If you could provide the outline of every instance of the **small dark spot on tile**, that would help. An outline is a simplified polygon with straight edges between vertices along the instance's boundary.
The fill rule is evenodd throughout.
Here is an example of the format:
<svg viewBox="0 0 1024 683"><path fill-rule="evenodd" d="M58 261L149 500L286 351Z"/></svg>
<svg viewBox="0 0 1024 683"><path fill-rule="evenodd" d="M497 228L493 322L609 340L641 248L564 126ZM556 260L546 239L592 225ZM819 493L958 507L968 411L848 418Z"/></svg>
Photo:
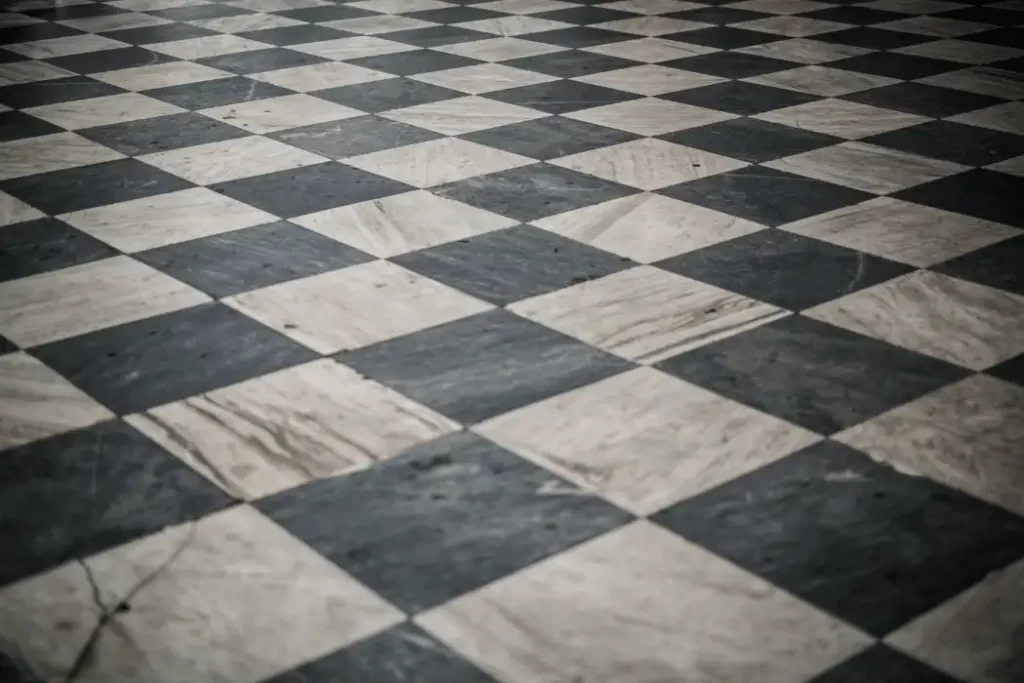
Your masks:
<svg viewBox="0 0 1024 683"><path fill-rule="evenodd" d="M426 460L411 461L410 466L414 469L421 471L429 471L439 467L451 464L452 460L449 455L442 454L430 458Z"/></svg>

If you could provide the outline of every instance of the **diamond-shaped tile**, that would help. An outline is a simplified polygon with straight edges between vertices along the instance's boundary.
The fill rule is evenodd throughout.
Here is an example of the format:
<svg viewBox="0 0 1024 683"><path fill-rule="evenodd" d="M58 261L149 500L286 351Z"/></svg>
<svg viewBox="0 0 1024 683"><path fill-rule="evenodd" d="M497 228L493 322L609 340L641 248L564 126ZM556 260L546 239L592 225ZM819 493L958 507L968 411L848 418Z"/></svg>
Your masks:
<svg viewBox="0 0 1024 683"><path fill-rule="evenodd" d="M873 89L847 95L845 99L878 107L886 108L927 117L942 118L1004 103L1004 101L990 96L967 93L962 91L919 83L906 82Z"/></svg>
<svg viewBox="0 0 1024 683"><path fill-rule="evenodd" d="M816 100L811 95L752 83L737 81L732 81L661 95L664 99L745 116L749 116L776 109L807 103Z"/></svg>
<svg viewBox="0 0 1024 683"><path fill-rule="evenodd" d="M536 110L483 98L470 96L466 97L429 103L387 112L384 116L393 120L427 129L445 135L459 135L543 117L545 114Z"/></svg>
<svg viewBox="0 0 1024 683"><path fill-rule="evenodd" d="M688 44L654 37L646 37L638 39L588 47L586 51L613 57L618 57L644 63L658 63L716 52L715 48Z"/></svg>
<svg viewBox="0 0 1024 683"><path fill-rule="evenodd" d="M904 200L948 210L998 222L1024 227L1024 220L1018 200L1022 187L1021 178L993 171L979 169L940 179L900 192L897 197Z"/></svg>
<svg viewBox="0 0 1024 683"><path fill-rule="evenodd" d="M697 55L667 62L664 66L688 70L733 79L744 78L793 68L796 64L791 61L731 51Z"/></svg>
<svg viewBox="0 0 1024 683"><path fill-rule="evenodd" d="M595 53L591 51L564 50L560 52L520 58L505 62L510 66L539 72L562 78L573 78L637 65L638 61L620 57Z"/></svg>
<svg viewBox="0 0 1024 683"><path fill-rule="evenodd" d="M98 126L122 123L182 112L179 107L136 93L122 94L64 103L46 105L25 109L26 113L67 130L75 130Z"/></svg>
<svg viewBox="0 0 1024 683"><path fill-rule="evenodd" d="M490 62L501 62L514 59L549 54L564 49L557 46L547 45L509 36L494 38L437 47L435 50L443 53Z"/></svg>
<svg viewBox="0 0 1024 683"><path fill-rule="evenodd" d="M902 48L896 51L901 54L908 54L947 60L969 64L985 64L1019 56L1024 52L1020 49L1011 47L972 41L969 36L962 40L954 39L934 41Z"/></svg>
<svg viewBox="0 0 1024 683"><path fill-rule="evenodd" d="M614 129L576 121L558 115L467 134L463 137L468 140L541 160L547 160L613 145L635 139L636 135Z"/></svg>
<svg viewBox="0 0 1024 683"><path fill-rule="evenodd" d="M754 163L764 162L828 146L840 141L838 138L822 134L749 118L741 118L677 132L662 137L666 140L691 147Z"/></svg>
<svg viewBox="0 0 1024 683"><path fill-rule="evenodd" d="M806 130L848 139L857 139L906 127L926 121L925 117L919 115L886 109L839 99L823 99L812 102L760 114L755 118L784 125L801 130Z"/></svg>
<svg viewBox="0 0 1024 683"><path fill-rule="evenodd" d="M294 94L285 96L227 105L201 110L203 114L253 133L260 134L270 133L292 128L359 116L362 112L319 98L304 94Z"/></svg>
<svg viewBox="0 0 1024 683"><path fill-rule="evenodd" d="M239 76L174 86L146 91L147 95L190 110L199 110L271 98L289 94L288 90L242 77Z"/></svg>
<svg viewBox="0 0 1024 683"><path fill-rule="evenodd" d="M475 95L529 86L556 80L555 77L515 68L500 64L486 63L478 65L425 73L414 77L417 80L465 93ZM525 102L512 102L520 105Z"/></svg>
<svg viewBox="0 0 1024 683"><path fill-rule="evenodd" d="M15 222L0 229L0 283L94 261L117 255L117 250L55 218L44 218Z"/></svg>
<svg viewBox="0 0 1024 683"><path fill-rule="evenodd" d="M787 40L739 49L736 54L780 60L786 60L790 67L796 64L805 64L809 65L826 63L871 52L871 50L866 48L824 42L811 38L794 38Z"/></svg>
<svg viewBox="0 0 1024 683"><path fill-rule="evenodd" d="M303 93L331 88L377 81L389 78L390 75L353 65L339 62L327 62L323 63L274 70L261 73L250 74L250 78L275 85L293 91Z"/></svg>
<svg viewBox="0 0 1024 683"><path fill-rule="evenodd" d="M137 158L152 166L200 185L206 185L234 180L255 175L287 170L324 162L323 157L262 136L248 136L219 142L212 142L144 155Z"/></svg>
<svg viewBox="0 0 1024 683"><path fill-rule="evenodd" d="M248 135L237 128L193 112L185 112L124 123L119 123L91 128L79 131L83 137L130 156L137 156L149 153L241 138Z"/></svg>
<svg viewBox="0 0 1024 683"><path fill-rule="evenodd" d="M577 81L608 87L640 95L651 96L690 89L722 82L723 78L661 66L651 64L633 67L581 77Z"/></svg>
<svg viewBox="0 0 1024 683"><path fill-rule="evenodd" d="M830 65L811 65L749 78L749 82L787 89L822 97L835 97L896 83L894 79L835 68Z"/></svg>
<svg viewBox="0 0 1024 683"><path fill-rule="evenodd" d="M958 69L962 66L954 62L891 52L873 52L832 62L828 66L837 69L870 74L883 77L906 80L913 80Z"/></svg>
<svg viewBox="0 0 1024 683"><path fill-rule="evenodd" d="M655 98L645 98L636 100L592 108L567 114L568 117L590 123L616 128L640 135L658 135L735 118L735 115L700 107L677 103Z"/></svg>
<svg viewBox="0 0 1024 683"><path fill-rule="evenodd" d="M376 113L407 108L461 97L463 93L405 78L393 78L388 80L374 82L362 85L345 86L318 91L315 95L320 98L366 112Z"/></svg>
<svg viewBox="0 0 1024 683"><path fill-rule="evenodd" d="M944 73L921 79L921 83L947 88L955 90L1000 98L1007 100L1024 98L1024 87L1021 83L1021 77L1019 73L986 66L978 66L957 71Z"/></svg>
<svg viewBox="0 0 1024 683"><path fill-rule="evenodd" d="M1024 154L1024 136L945 121L931 121L922 124L868 138L864 142L902 151L972 166L984 166Z"/></svg>
<svg viewBox="0 0 1024 683"><path fill-rule="evenodd" d="M558 81L488 93L487 98L526 107L550 114L561 114L589 108L637 99L638 95L577 80L556 80Z"/></svg>
<svg viewBox="0 0 1024 683"><path fill-rule="evenodd" d="M812 683L860 683L866 681L880 681L886 683L910 680L920 683L957 683L955 680L897 650L881 645L876 645L864 651L814 679Z"/></svg>
<svg viewBox="0 0 1024 683"><path fill-rule="evenodd" d="M980 110L976 110L950 118L954 121L993 130L1020 135L1024 135L1024 103L1012 102Z"/></svg>

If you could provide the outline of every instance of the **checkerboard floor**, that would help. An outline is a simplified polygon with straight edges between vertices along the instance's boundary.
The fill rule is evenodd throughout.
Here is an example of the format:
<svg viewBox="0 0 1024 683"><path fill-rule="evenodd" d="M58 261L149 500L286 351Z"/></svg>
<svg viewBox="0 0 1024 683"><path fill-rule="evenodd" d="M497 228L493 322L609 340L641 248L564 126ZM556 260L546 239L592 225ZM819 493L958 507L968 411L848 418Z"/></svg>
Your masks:
<svg viewBox="0 0 1024 683"><path fill-rule="evenodd" d="M0 15L0 656L2 683L1020 683L1024 678L1024 1L1015 0L123 0L13 0Z"/></svg>

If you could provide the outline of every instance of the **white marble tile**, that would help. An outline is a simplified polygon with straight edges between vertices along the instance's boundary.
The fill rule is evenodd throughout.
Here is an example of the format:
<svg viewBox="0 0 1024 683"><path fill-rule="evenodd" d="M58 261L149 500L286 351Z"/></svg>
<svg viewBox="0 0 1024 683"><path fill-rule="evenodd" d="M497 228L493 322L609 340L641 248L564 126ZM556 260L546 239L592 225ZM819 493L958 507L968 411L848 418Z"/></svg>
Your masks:
<svg viewBox="0 0 1024 683"><path fill-rule="evenodd" d="M328 122L363 115L360 111L305 94L296 94L204 109L200 113L256 134L264 134L290 128Z"/></svg>
<svg viewBox="0 0 1024 683"><path fill-rule="evenodd" d="M8 142L0 146L0 180L66 169L125 158L125 155L73 133L60 133Z"/></svg>
<svg viewBox="0 0 1024 683"><path fill-rule="evenodd" d="M494 418L474 428L476 432L636 514L647 515L719 485L820 440L820 436L650 368L640 368Z"/></svg>
<svg viewBox="0 0 1024 683"><path fill-rule="evenodd" d="M716 52L716 48L676 42L660 38L646 37L641 39L621 41L587 47L583 51L642 62L655 63Z"/></svg>
<svg viewBox="0 0 1024 683"><path fill-rule="evenodd" d="M262 49L269 48L268 44L231 34L219 34L215 35L146 45L149 50L181 59L193 60Z"/></svg>
<svg viewBox="0 0 1024 683"><path fill-rule="evenodd" d="M556 77L516 68L501 64L488 63L484 64L430 72L412 76L412 79L472 95L478 95L491 92L555 81Z"/></svg>
<svg viewBox="0 0 1024 683"><path fill-rule="evenodd" d="M10 448L77 429L83 428L114 417L112 413L41 362L22 351L0 356L0 449Z"/></svg>
<svg viewBox="0 0 1024 683"><path fill-rule="evenodd" d="M1018 102L1008 102L1006 103L983 109L976 110L948 118L948 120L1018 135L1024 136L1024 103Z"/></svg>
<svg viewBox="0 0 1024 683"><path fill-rule="evenodd" d="M986 66L977 66L957 71L940 74L921 79L921 83L959 90L972 93L1008 99L1019 99L1024 98L1024 80L1019 73Z"/></svg>
<svg viewBox="0 0 1024 683"><path fill-rule="evenodd" d="M433 49L437 51L490 62L499 62L514 59L553 53L566 50L563 47L539 43L512 37L499 37L489 39L479 40L440 46Z"/></svg>
<svg viewBox="0 0 1024 683"><path fill-rule="evenodd" d="M168 19L138 12L126 12L116 14L64 19L54 22L73 28L91 33L99 33L118 30L124 30L169 24L173 23Z"/></svg>
<svg viewBox="0 0 1024 683"><path fill-rule="evenodd" d="M325 26L361 35L377 35L395 31L419 29L437 25L436 23L399 15L374 15L363 17L325 22L318 22Z"/></svg>
<svg viewBox="0 0 1024 683"><path fill-rule="evenodd" d="M646 64L574 78L574 80L646 96L653 96L725 82L724 78L651 64Z"/></svg>
<svg viewBox="0 0 1024 683"><path fill-rule="evenodd" d="M917 476L924 476L965 491L976 497L1024 515L1024 470L1019 466L1020 446L1024 441L1024 388L1005 381L983 375L975 375L889 411L867 422L848 429L832 438L850 445L899 470Z"/></svg>
<svg viewBox="0 0 1024 683"><path fill-rule="evenodd" d="M361 347L475 314L491 308L488 304L386 261L376 261L244 293L226 300L233 307L318 352L328 354Z"/></svg>
<svg viewBox="0 0 1024 683"><path fill-rule="evenodd" d="M865 54L872 51L865 48L829 43L806 38L795 38L788 40L741 48L737 52L778 59L786 60L803 64L813 65Z"/></svg>
<svg viewBox="0 0 1024 683"><path fill-rule="evenodd" d="M501 36L521 36L534 33L560 29L575 26L570 23L530 16L520 15L511 15L460 23L458 27Z"/></svg>
<svg viewBox="0 0 1024 683"><path fill-rule="evenodd" d="M934 180L966 170L968 167L950 162L933 159L858 142L848 142L838 145L800 154L769 162L765 166L878 194L886 194Z"/></svg>
<svg viewBox="0 0 1024 683"><path fill-rule="evenodd" d="M997 171L1013 175L1024 177L1024 155L1005 160L1005 161L990 165L985 168Z"/></svg>
<svg viewBox="0 0 1024 683"><path fill-rule="evenodd" d="M754 118L848 139L858 139L911 126L928 121L925 117L838 99L825 99L758 114Z"/></svg>
<svg viewBox="0 0 1024 683"><path fill-rule="evenodd" d="M896 53L947 60L967 64L986 64L1013 58L1024 55L1024 50L1010 47L970 41L968 36L962 39L952 39L932 41L892 50Z"/></svg>
<svg viewBox="0 0 1024 683"><path fill-rule="evenodd" d="M8 28L43 23L44 20L14 11L15 9L20 10L27 9L20 6L14 7L17 3L12 3L4 14L0 15L0 28Z"/></svg>
<svg viewBox="0 0 1024 683"><path fill-rule="evenodd" d="M74 130L133 121L184 112L183 108L137 93L126 93L121 94L27 108L24 111L40 119L69 130Z"/></svg>
<svg viewBox="0 0 1024 683"><path fill-rule="evenodd" d="M426 188L535 163L534 159L472 142L455 138L443 138L436 140L375 152L345 159L343 163L382 176L394 179L415 187Z"/></svg>
<svg viewBox="0 0 1024 683"><path fill-rule="evenodd" d="M132 91L138 91L196 83L222 78L232 77L234 74L192 62L182 61L181 61L109 71L91 75L90 77L103 82Z"/></svg>
<svg viewBox="0 0 1024 683"><path fill-rule="evenodd" d="M620 0L601 5L605 8L645 15L659 15L703 7L700 4L683 0Z"/></svg>
<svg viewBox="0 0 1024 683"><path fill-rule="evenodd" d="M190 21L186 23L202 28L206 28L217 32L235 34L250 31L301 25L303 22L275 14L258 13L254 14L245 14Z"/></svg>
<svg viewBox="0 0 1024 683"><path fill-rule="evenodd" d="M25 348L196 305L210 301L208 296L127 256L120 256L10 281L0 284L0 334Z"/></svg>
<svg viewBox="0 0 1024 683"><path fill-rule="evenodd" d="M557 0L496 0L473 5L479 9L510 14L533 14L573 8L579 6L574 3Z"/></svg>
<svg viewBox="0 0 1024 683"><path fill-rule="evenodd" d="M984 31L995 27L989 24L929 16L911 16L892 21L874 25L874 28L942 38L954 38Z"/></svg>
<svg viewBox="0 0 1024 683"><path fill-rule="evenodd" d="M531 109L474 96L465 97L418 105L385 113L383 116L396 121L412 125L446 135L458 135L545 117L547 114Z"/></svg>
<svg viewBox="0 0 1024 683"><path fill-rule="evenodd" d="M270 374L125 418L128 422L233 495L245 499L261 498L318 479L354 472L399 454L405 449L458 430L460 425L328 358Z"/></svg>
<svg viewBox="0 0 1024 683"><path fill-rule="evenodd" d="M833 21L828 21L799 16L777 15L776 16L758 19L732 25L737 28L796 38L801 38L819 35L853 27L851 25Z"/></svg>
<svg viewBox="0 0 1024 683"><path fill-rule="evenodd" d="M292 46L290 49L337 61L341 61L353 59L412 51L418 48L409 45L373 36L355 36L355 37L336 39Z"/></svg>
<svg viewBox="0 0 1024 683"><path fill-rule="evenodd" d="M811 0L743 0L745 1L730 4L730 8L780 15L791 15L829 8L835 6L830 4Z"/></svg>
<svg viewBox="0 0 1024 683"><path fill-rule="evenodd" d="M1020 636L1024 628L1024 560L991 573L970 589L907 625L886 639L888 643L937 669L970 683L1016 683L1020 680L1022 651Z"/></svg>
<svg viewBox="0 0 1024 683"><path fill-rule="evenodd" d="M782 226L785 230L871 254L921 267L933 265L1017 235L1019 230L1008 226L960 214L902 201L889 197L881 197Z"/></svg>
<svg viewBox="0 0 1024 683"><path fill-rule="evenodd" d="M897 12L908 14L934 14L968 7L969 5L957 2L950 2L946 0L875 0L863 4L865 8Z"/></svg>
<svg viewBox="0 0 1024 683"><path fill-rule="evenodd" d="M354 65L337 62L322 63L282 69L249 75L252 79L272 84L298 92L308 92L330 88L367 83L392 78L391 75Z"/></svg>
<svg viewBox="0 0 1024 683"><path fill-rule="evenodd" d="M122 9L132 11L155 11L207 4L206 0L115 0L106 4Z"/></svg>
<svg viewBox="0 0 1024 683"><path fill-rule="evenodd" d="M693 21L662 16L641 16L625 19L620 19L593 25L597 28L643 36L653 37L710 27L714 25L705 22Z"/></svg>
<svg viewBox="0 0 1024 683"><path fill-rule="evenodd" d="M194 188L75 212L59 216L62 220L126 253L136 252L275 221L278 217L204 188Z"/></svg>
<svg viewBox="0 0 1024 683"><path fill-rule="evenodd" d="M784 316L786 311L755 300L649 266L641 266L509 305L509 310L610 352L638 362L652 363Z"/></svg>
<svg viewBox="0 0 1024 683"><path fill-rule="evenodd" d="M1024 296L927 271L917 271L805 311L804 315L976 370L985 369L1024 352L1024 338L1019 334L1024 316Z"/></svg>
<svg viewBox="0 0 1024 683"><path fill-rule="evenodd" d="M0 191L0 227L40 218L45 217L46 214L26 203L4 192Z"/></svg>
<svg viewBox="0 0 1024 683"><path fill-rule="evenodd" d="M653 136L737 118L734 114L653 98L644 98L572 112L564 115L568 118L619 129L645 136Z"/></svg>
<svg viewBox="0 0 1024 683"><path fill-rule="evenodd" d="M419 190L385 198L328 210L292 219L292 222L381 258L387 258L411 251L432 247L459 239L464 239L517 224L514 220L424 191Z"/></svg>
<svg viewBox="0 0 1024 683"><path fill-rule="evenodd" d="M384 14L400 14L437 9L442 9L455 6L451 3L438 0L361 0L347 4L354 7Z"/></svg>
<svg viewBox="0 0 1024 683"><path fill-rule="evenodd" d="M239 8L259 12L279 12L284 11L328 6L330 3L323 0L229 0L226 4Z"/></svg>
<svg viewBox="0 0 1024 683"><path fill-rule="evenodd" d="M74 75L73 72L60 68L42 61L28 60L24 61L12 62L0 64L0 86L4 86L50 80Z"/></svg>
<svg viewBox="0 0 1024 683"><path fill-rule="evenodd" d="M650 263L761 230L763 226L740 218L656 194L641 193L534 221L533 225L642 263Z"/></svg>
<svg viewBox="0 0 1024 683"><path fill-rule="evenodd" d="M894 79L820 65L810 65L744 79L748 82L791 90L826 97L836 97L899 82Z"/></svg>
<svg viewBox="0 0 1024 683"><path fill-rule="evenodd" d="M93 655L75 678L76 683L192 683L197 680L221 683L257 683L402 622L402 614L325 558L249 506L238 506L162 532L4 588L0 593L0 636L47 681L66 681L79 652L104 613L109 617L95 639ZM114 611L119 602L127 598L131 610Z"/></svg>
<svg viewBox="0 0 1024 683"><path fill-rule="evenodd" d="M643 520L537 564L416 618L418 624L505 683L563 683L588 682L644 683L685 681L691 683L801 683L857 653L872 642L866 635L664 529Z"/></svg>
<svg viewBox="0 0 1024 683"><path fill-rule="evenodd" d="M325 162L326 158L259 135L204 144L142 155L139 160L200 185L206 185Z"/></svg>
<svg viewBox="0 0 1024 683"><path fill-rule="evenodd" d="M85 33L82 34L15 44L5 46L6 50L34 59L44 59L67 56L105 50L128 47L126 43L95 34Z"/></svg>
<svg viewBox="0 0 1024 683"><path fill-rule="evenodd" d="M734 170L749 165L745 162L689 147L651 138L644 138L639 140L597 149L553 160L551 164L593 175L611 181L649 191Z"/></svg>

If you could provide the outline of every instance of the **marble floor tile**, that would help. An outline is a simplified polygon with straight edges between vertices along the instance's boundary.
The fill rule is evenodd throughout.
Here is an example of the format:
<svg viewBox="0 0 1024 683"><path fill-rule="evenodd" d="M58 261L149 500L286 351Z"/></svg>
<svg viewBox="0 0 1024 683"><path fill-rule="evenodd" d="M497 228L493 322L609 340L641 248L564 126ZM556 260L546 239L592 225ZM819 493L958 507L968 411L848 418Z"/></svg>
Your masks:
<svg viewBox="0 0 1024 683"><path fill-rule="evenodd" d="M473 96L418 105L385 113L385 117L403 123L420 127L441 134L454 136L541 118L547 115L536 110Z"/></svg>
<svg viewBox="0 0 1024 683"><path fill-rule="evenodd" d="M398 15L372 15L354 18L338 20L327 22L322 22L322 25L356 34L367 35L378 35L396 31L423 28L436 25L435 23L411 17Z"/></svg>
<svg viewBox="0 0 1024 683"><path fill-rule="evenodd" d="M735 115L705 108L671 102L655 98L646 98L602 106L566 114L570 118L589 123L611 127L640 135L650 136L663 134L735 118Z"/></svg>
<svg viewBox="0 0 1024 683"><path fill-rule="evenodd" d="M131 93L76 101L67 103L45 105L24 110L31 115L69 130L75 130L110 124L121 123L183 112L181 108L138 93Z"/></svg>
<svg viewBox="0 0 1024 683"><path fill-rule="evenodd" d="M258 135L219 142L213 142L143 155L137 158L145 163L200 185L209 185L267 173L287 170L324 162L325 157Z"/></svg>
<svg viewBox="0 0 1024 683"><path fill-rule="evenodd" d="M1024 562L1018 562L988 576L975 586L953 600L911 623L887 638L887 642L940 670L972 683L1012 683L1019 675L1021 668L1021 652L1019 635L1024 627L1022 597L1019 587L1024 580Z"/></svg>
<svg viewBox="0 0 1024 683"><path fill-rule="evenodd" d="M896 31L921 34L938 38L955 38L986 30L993 27L992 25L975 22L956 20L933 16L912 16L876 25L879 28Z"/></svg>
<svg viewBox="0 0 1024 683"><path fill-rule="evenodd" d="M777 15L772 17L763 18L737 24L736 27L794 38L805 38L852 27L850 24L797 16Z"/></svg>
<svg viewBox="0 0 1024 683"><path fill-rule="evenodd" d="M999 45L970 41L969 36L962 39L951 39L928 42L896 49L896 53L947 60L966 64L981 65L1008 59L1024 54L1024 49L1015 48Z"/></svg>
<svg viewBox="0 0 1024 683"><path fill-rule="evenodd" d="M256 134L263 134L295 127L345 119L360 115L360 111L303 94L298 94L206 109L200 113Z"/></svg>
<svg viewBox="0 0 1024 683"><path fill-rule="evenodd" d="M715 683L720 680L792 683L809 678L867 646L869 641L864 635L662 529L640 521L421 616L415 622L443 642L508 683L618 680L622 683L645 683L650 680L687 678L695 683ZM795 650L791 636L795 629L808 635ZM571 641L558 636L561 632L577 634ZM704 616L698 621L687 617L696 611Z"/></svg>
<svg viewBox="0 0 1024 683"><path fill-rule="evenodd" d="M572 27L572 24L525 15L511 15L468 22L460 24L460 28L501 36L521 36L565 28Z"/></svg>
<svg viewBox="0 0 1024 683"><path fill-rule="evenodd" d="M204 188L194 188L71 213L60 216L65 222L125 253L132 253L273 221L277 217Z"/></svg>
<svg viewBox="0 0 1024 683"><path fill-rule="evenodd" d="M317 351L326 354L365 346L487 310L490 306L480 301L386 261L378 261L273 286L229 298L226 303L256 320ZM383 308L389 314L380 315Z"/></svg>
<svg viewBox="0 0 1024 683"><path fill-rule="evenodd" d="M1024 177L1024 154L1022 156L1000 162L986 167L989 169L1020 177Z"/></svg>
<svg viewBox="0 0 1024 683"><path fill-rule="evenodd" d="M266 48L268 44L229 34L216 35L147 45L147 49L181 59L193 60Z"/></svg>
<svg viewBox="0 0 1024 683"><path fill-rule="evenodd" d="M598 28L643 36L652 37L678 33L713 26L709 23L659 16L641 16L622 19L596 24Z"/></svg>
<svg viewBox="0 0 1024 683"><path fill-rule="evenodd" d="M436 51L489 62L500 62L513 59L530 57L558 52L564 49L557 46L540 44L523 39L507 36L500 37L436 47Z"/></svg>
<svg viewBox="0 0 1024 683"><path fill-rule="evenodd" d="M454 90L471 95L476 95L557 80L555 77L515 68L500 64L488 63L452 69L430 72L413 76L413 79Z"/></svg>
<svg viewBox="0 0 1024 683"><path fill-rule="evenodd" d="M926 117L838 99L824 99L755 115L758 119L848 139L857 139L906 127L927 121Z"/></svg>
<svg viewBox="0 0 1024 683"><path fill-rule="evenodd" d="M74 73L43 61L27 60L25 61L4 63L0 71L0 86L8 86L23 83L32 83L70 76Z"/></svg>
<svg viewBox="0 0 1024 683"><path fill-rule="evenodd" d="M649 368L640 368L492 419L474 428L478 433L637 514L646 515L714 487L819 440L812 433ZM646 454L641 460L633 457L638 448Z"/></svg>
<svg viewBox="0 0 1024 683"><path fill-rule="evenodd" d="M821 42L812 38L794 38L787 40L742 48L737 52L788 61L801 64L814 65L860 55L870 52L867 48Z"/></svg>
<svg viewBox="0 0 1024 683"><path fill-rule="evenodd" d="M587 52L639 62L648 63L657 63L716 52L715 48L677 42L655 37L646 37L638 39L593 46L586 48Z"/></svg>
<svg viewBox="0 0 1024 683"><path fill-rule="evenodd" d="M125 420L234 496L246 499L261 498L318 479L349 473L394 456L410 447L456 430L458 424L331 360L322 360L274 373L127 417Z"/></svg>
<svg viewBox="0 0 1024 683"><path fill-rule="evenodd" d="M684 71L650 64L595 74L574 79L582 82L606 87L646 96L655 96L723 82L726 80L716 76Z"/></svg>
<svg viewBox="0 0 1024 683"><path fill-rule="evenodd" d="M168 62L166 63L122 69L92 74L96 80L131 91L150 90L165 87L171 87L214 80L232 76L227 72L191 62Z"/></svg>
<svg viewBox="0 0 1024 683"><path fill-rule="evenodd" d="M644 193L606 202L533 221L533 225L642 263L649 263L762 230L763 225L660 195Z"/></svg>
<svg viewBox="0 0 1024 683"><path fill-rule="evenodd" d="M1024 351L1024 342L1013 333L1024 319L1024 297L1007 292L926 271L920 271L819 306L804 314L814 318L976 370L985 369Z"/></svg>
<svg viewBox="0 0 1024 683"><path fill-rule="evenodd" d="M335 62L327 62L320 64L315 64L276 70L248 75L253 79L302 93L330 88L371 82L386 79L390 75L353 65Z"/></svg>
<svg viewBox="0 0 1024 683"><path fill-rule="evenodd" d="M975 375L897 408L836 435L835 439L852 446L904 472L933 479L1020 514L1024 512L1024 474L1017 465L1020 444L1024 438L1024 388L992 377Z"/></svg>
<svg viewBox="0 0 1024 683"><path fill-rule="evenodd" d="M38 360L21 351L0 356L0 448L7 449L91 425L112 418L113 414Z"/></svg>
<svg viewBox="0 0 1024 683"><path fill-rule="evenodd" d="M81 683L127 683L142 678L153 683L185 683L197 677L229 683L253 683L401 622L401 613L255 510L242 506L209 516L197 523L173 527L81 562L69 563L49 573L0 591L0 604L5 605L0 631L6 641L15 643L21 656L51 681L73 674ZM91 660L76 666L76 654L98 627ZM278 607L272 611L263 609L269 600Z"/></svg>
<svg viewBox="0 0 1024 683"><path fill-rule="evenodd" d="M509 310L631 360L652 363L778 318L786 313L773 306L651 267L641 266L590 282L584 282L562 290L516 303Z"/></svg>
<svg viewBox="0 0 1024 683"><path fill-rule="evenodd" d="M920 267L930 266L1018 235L1019 231L1008 226L951 212L902 201L888 197L881 197L785 225L785 230L867 253Z"/></svg>
<svg viewBox="0 0 1024 683"><path fill-rule="evenodd" d="M508 218L424 191L415 191L294 218L294 223L380 258L387 258L515 225L515 220Z"/></svg>
<svg viewBox="0 0 1024 683"><path fill-rule="evenodd" d="M835 97L895 83L895 79L844 70L821 65L812 65L745 79L749 82L788 89L824 97Z"/></svg>
<svg viewBox="0 0 1024 683"><path fill-rule="evenodd" d="M125 156L105 146L94 143L79 135L68 132L9 142L0 147L0 181L84 166L125 158Z"/></svg>
<svg viewBox="0 0 1024 683"><path fill-rule="evenodd" d="M1017 99L1024 98L1024 86L1018 73L987 67L974 67L963 70L936 75L921 79L922 83L1006 99Z"/></svg>
<svg viewBox="0 0 1024 683"><path fill-rule="evenodd" d="M1017 102L1010 102L984 109L969 112L952 117L948 120L1018 135L1024 135L1024 104Z"/></svg>
<svg viewBox="0 0 1024 683"><path fill-rule="evenodd" d="M78 35L8 45L5 49L32 59L38 59L42 60L57 57L61 57L117 48L126 47L126 43L94 34L85 33Z"/></svg>
<svg viewBox="0 0 1024 683"><path fill-rule="evenodd" d="M44 214L31 206L4 192L0 192L0 227L19 223L44 217Z"/></svg>
<svg viewBox="0 0 1024 683"><path fill-rule="evenodd" d="M746 166L746 162L700 150L659 140L647 138L565 157L550 162L556 165L582 172L615 182L648 191L737 169Z"/></svg>
<svg viewBox="0 0 1024 683"><path fill-rule="evenodd" d="M876 194L886 194L911 187L967 170L966 166L886 149L881 147L855 142L848 142L836 146L792 156L767 163L768 167L790 172Z"/></svg>
<svg viewBox="0 0 1024 683"><path fill-rule="evenodd" d="M425 188L453 182L480 175L502 171L534 163L533 159L457 138L444 138L437 140L399 147L345 159L344 163L374 174L394 179L414 187Z"/></svg>
<svg viewBox="0 0 1024 683"><path fill-rule="evenodd" d="M416 50L413 46L373 36L358 36L356 37L310 43L294 46L297 51L336 61L355 59L359 58L395 54Z"/></svg>

